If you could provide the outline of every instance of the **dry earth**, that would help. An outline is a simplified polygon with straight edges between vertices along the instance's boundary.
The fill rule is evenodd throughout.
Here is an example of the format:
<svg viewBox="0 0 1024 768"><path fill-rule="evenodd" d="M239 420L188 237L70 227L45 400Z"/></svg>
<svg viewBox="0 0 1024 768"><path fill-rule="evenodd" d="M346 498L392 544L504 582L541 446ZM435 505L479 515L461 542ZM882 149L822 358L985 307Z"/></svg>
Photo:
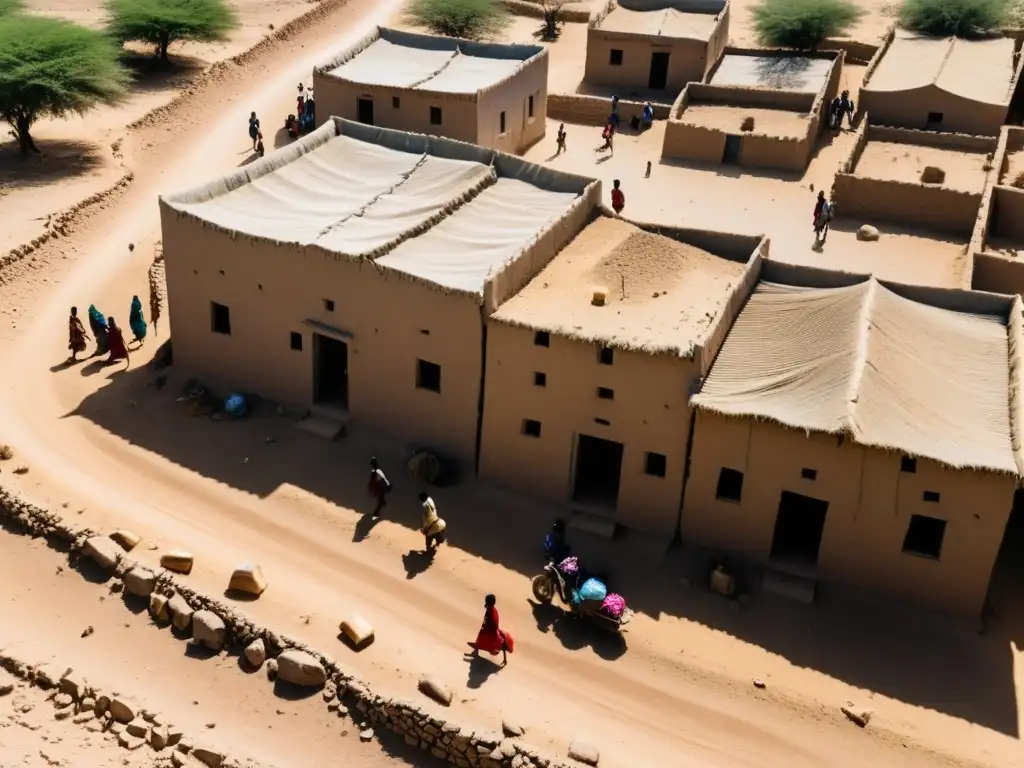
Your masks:
<svg viewBox="0 0 1024 768"><path fill-rule="evenodd" d="M682 588L678 563L655 564L642 547L623 553L624 591L640 612L623 647L575 628L525 601L541 535L552 511L472 483L437 494L453 539L429 569L416 556L414 489L399 480L390 518L371 530L362 514L365 457L378 454L397 479L403 447L369 433L343 443L327 445L294 431L288 419L267 414L236 424L189 418L174 400L185 378L176 372L161 383L145 365L163 334L134 355L128 372L106 370L93 363L63 366L67 306L95 303L109 313L125 313L132 294L146 294L148 263L159 234L155 196L225 172L249 159L244 118L255 108L269 126L290 107L295 85L315 63L394 13L399 3L356 0L242 64L220 68L182 102L131 130L123 144L123 162L136 175L125 191L77 215L64 234L4 270L0 282L0 441L13 444L17 457L1 465L3 483L96 529L133 528L158 550L186 546L198 560L190 585L220 595L232 567L245 560L260 561L272 586L243 611L346 661L380 689L410 697L421 672L428 668L458 690L451 717L489 727L507 717L527 725L531 741L560 756L576 734L599 743L604 767L715 765L724 768L851 766L1020 765L1017 651L1003 631L985 637L916 616L826 602L809 609L758 598L738 614L699 590ZM321 729L315 712L276 715L282 704L223 662L189 660L169 638L148 638L147 621L88 594L95 588L69 573L58 576L50 553L0 533L0 635L27 657L52 657L145 697L182 723L217 722L214 732L228 748L282 765L383 765L395 759ZM658 131L617 140L615 158L596 164L597 129L570 126L569 152L552 165L625 181L628 214L643 219L773 234L773 251L814 263L845 263L938 284L955 283L957 244L938 244L911 234L886 233L874 251L858 249L850 232L834 231L824 255L809 252L811 184L820 189L848 150L846 134L822 150L803 179L788 180L657 164ZM517 633L517 650L506 669L463 662L462 651L478 626L481 594L497 593L504 623ZM125 109L46 128L40 138L71 131L96 145L113 143L122 124L146 111L140 100ZM28 206L17 189L0 200L0 216L19 223L75 201L63 183L47 183ZM356 657L336 640L338 619L353 609L372 618L379 641ZM866 731L847 723L837 709L847 699L868 703L877 713ZM529 156L543 161L554 149L547 141ZM65 738L55 725L28 733ZM656 160L652 180L641 179L647 159ZM96 626L95 636L81 639L82 622ZM40 739L25 741L23 749L47 749Z"/></svg>

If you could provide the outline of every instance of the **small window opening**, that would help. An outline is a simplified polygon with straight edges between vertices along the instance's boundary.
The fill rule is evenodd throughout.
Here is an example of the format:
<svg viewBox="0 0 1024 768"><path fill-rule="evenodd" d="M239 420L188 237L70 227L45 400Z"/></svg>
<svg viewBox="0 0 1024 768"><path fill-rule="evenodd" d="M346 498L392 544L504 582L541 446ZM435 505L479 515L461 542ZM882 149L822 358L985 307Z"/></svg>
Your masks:
<svg viewBox="0 0 1024 768"><path fill-rule="evenodd" d="M903 456L901 460L901 472L908 473L916 473L916 458L907 456Z"/></svg>
<svg viewBox="0 0 1024 768"><path fill-rule="evenodd" d="M947 523L943 520L922 515L912 515L903 544L903 552L929 558L940 559L942 546Z"/></svg>
<svg viewBox="0 0 1024 768"><path fill-rule="evenodd" d="M324 298L323 303L324 309L329 312L333 312L335 309L335 302L332 300Z"/></svg>
<svg viewBox="0 0 1024 768"><path fill-rule="evenodd" d="M944 113L938 112L929 112L927 116L927 124L941 124L944 117Z"/></svg>
<svg viewBox="0 0 1024 768"><path fill-rule="evenodd" d="M417 388L432 391L437 393L441 393L441 367L437 364L423 360L417 360L417 375L416 384Z"/></svg>
<svg viewBox="0 0 1024 768"><path fill-rule="evenodd" d="M534 95L530 95L528 98L528 117L530 118L534 117Z"/></svg>
<svg viewBox="0 0 1024 768"><path fill-rule="evenodd" d="M648 451L645 455L645 474L652 476L664 478L666 476L667 462L665 455Z"/></svg>
<svg viewBox="0 0 1024 768"><path fill-rule="evenodd" d="M219 274L222 276L226 275L225 274L225 271L223 270L219 270Z"/></svg>
<svg viewBox="0 0 1024 768"><path fill-rule="evenodd" d="M400 107L400 97L396 96L392 96L392 103L393 109L399 109Z"/></svg>
<svg viewBox="0 0 1024 768"><path fill-rule="evenodd" d="M598 398L603 399L610 400L614 400L614 390L607 388L603 387L599 387L597 391Z"/></svg>
<svg viewBox="0 0 1024 768"><path fill-rule="evenodd" d="M610 426L610 421L602 418L595 418L594 421L596 423L605 426Z"/></svg>
<svg viewBox="0 0 1024 768"><path fill-rule="evenodd" d="M720 471L716 491L716 499L737 502L741 501L743 481L743 473L732 469L723 467Z"/></svg>
<svg viewBox="0 0 1024 768"><path fill-rule="evenodd" d="M303 347L303 341L301 333L297 332L290 332L290 348L295 351L301 351Z"/></svg>
<svg viewBox="0 0 1024 768"><path fill-rule="evenodd" d="M430 107L430 125L442 125L442 111L440 107Z"/></svg>
<svg viewBox="0 0 1024 768"><path fill-rule="evenodd" d="M257 285L259 291L262 291L263 289L262 283Z"/></svg>
<svg viewBox="0 0 1024 768"><path fill-rule="evenodd" d="M610 49L610 65L615 66L621 66L623 62L623 50L619 49Z"/></svg>
<svg viewBox="0 0 1024 768"><path fill-rule="evenodd" d="M612 365L614 357L613 348L603 346L599 350L599 363L605 365Z"/></svg>
<svg viewBox="0 0 1024 768"><path fill-rule="evenodd" d="M801 471L801 478L809 480L816 480L817 474L817 470L808 468L803 468Z"/></svg>
<svg viewBox="0 0 1024 768"><path fill-rule="evenodd" d="M524 419L522 425L522 434L528 436L539 438L541 435L541 422L529 419Z"/></svg>
<svg viewBox="0 0 1024 768"><path fill-rule="evenodd" d="M546 387L546 373L542 372L534 372L534 385L540 387Z"/></svg>
<svg viewBox="0 0 1024 768"><path fill-rule="evenodd" d="M923 501L931 503L936 503L940 502L940 493L932 491L923 491Z"/></svg>
<svg viewBox="0 0 1024 768"><path fill-rule="evenodd" d="M506 131L506 111L501 111L499 118L499 134L504 134Z"/></svg>
<svg viewBox="0 0 1024 768"><path fill-rule="evenodd" d="M420 329L420 334L429 336L430 334L430 330L428 329Z"/></svg>
<svg viewBox="0 0 1024 768"><path fill-rule="evenodd" d="M228 307L211 301L211 326L213 332L227 335L231 335L230 311Z"/></svg>
<svg viewBox="0 0 1024 768"><path fill-rule="evenodd" d="M536 331L534 339L535 346L550 347L550 336L548 331Z"/></svg>

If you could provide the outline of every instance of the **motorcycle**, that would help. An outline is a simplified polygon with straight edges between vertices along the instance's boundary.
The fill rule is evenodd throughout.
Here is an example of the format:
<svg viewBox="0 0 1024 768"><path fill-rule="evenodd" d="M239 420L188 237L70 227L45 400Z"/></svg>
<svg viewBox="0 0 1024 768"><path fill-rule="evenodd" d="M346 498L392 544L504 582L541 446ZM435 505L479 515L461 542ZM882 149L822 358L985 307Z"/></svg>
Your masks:
<svg viewBox="0 0 1024 768"><path fill-rule="evenodd" d="M532 579L531 586L534 598L540 603L551 604L556 595L563 604L569 607L572 615L587 619L603 629L619 633L633 616L633 611L626 607L618 618L612 616L601 609L601 601L592 601L584 600L577 604L572 603L572 593L573 585L569 584L567 578L554 563L547 563L543 572ZM582 578L577 574L574 579L578 582Z"/></svg>

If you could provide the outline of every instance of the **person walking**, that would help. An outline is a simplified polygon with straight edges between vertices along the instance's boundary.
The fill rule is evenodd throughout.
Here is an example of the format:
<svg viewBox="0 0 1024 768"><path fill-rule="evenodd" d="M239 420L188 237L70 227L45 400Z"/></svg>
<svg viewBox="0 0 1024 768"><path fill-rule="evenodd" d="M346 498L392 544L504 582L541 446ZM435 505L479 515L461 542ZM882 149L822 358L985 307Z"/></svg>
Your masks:
<svg viewBox="0 0 1024 768"><path fill-rule="evenodd" d="M616 214L620 216L625 204L625 198L620 186L620 180L616 179L613 182L613 189L611 193L612 207Z"/></svg>
<svg viewBox="0 0 1024 768"><path fill-rule="evenodd" d="M130 363L130 356L121 330L112 316L108 320L108 342L109 356L105 362L107 364L113 364L123 359Z"/></svg>
<svg viewBox="0 0 1024 768"><path fill-rule="evenodd" d="M469 644L473 649L473 656L478 657L481 650L494 655L502 653L501 667L507 665L507 654L513 651L514 643L512 636L506 631L501 630L498 612L496 606L496 597L492 594L488 594L485 598L485 612L483 622L475 642Z"/></svg>
<svg viewBox="0 0 1024 768"><path fill-rule="evenodd" d="M72 307L70 311L69 322L69 343L68 348L72 351L68 362L77 362L77 354L86 350L86 342L89 337L85 330L81 320L78 316L76 307Z"/></svg>
<svg viewBox="0 0 1024 768"><path fill-rule="evenodd" d="M88 309L88 320L92 333L97 345L93 357L101 356L108 353L108 332L107 323L105 317L96 309L94 305L90 305Z"/></svg>
<svg viewBox="0 0 1024 768"><path fill-rule="evenodd" d="M375 457L370 460L371 471L368 486L368 492L370 496L376 500L376 505L371 516L375 519L380 518L383 509L387 503L387 496L390 492L392 487L390 482L379 467L377 459Z"/></svg>
<svg viewBox="0 0 1024 768"><path fill-rule="evenodd" d="M418 497L423 509L423 520L421 531L425 538L425 552L432 555L446 539L446 522L438 514L435 502L426 492L420 492Z"/></svg>
<svg viewBox="0 0 1024 768"><path fill-rule="evenodd" d="M141 346L147 334L147 324L144 318L142 305L139 297L135 294L131 303L129 318L129 326L132 332L135 342Z"/></svg>
<svg viewBox="0 0 1024 768"><path fill-rule="evenodd" d="M260 131L260 122L256 115L255 111L252 111L249 120L249 135L252 142L252 147L253 153L257 151L258 138Z"/></svg>
<svg viewBox="0 0 1024 768"><path fill-rule="evenodd" d="M566 133L563 122L559 127L556 138L556 148L557 146L556 156L557 156L566 151Z"/></svg>

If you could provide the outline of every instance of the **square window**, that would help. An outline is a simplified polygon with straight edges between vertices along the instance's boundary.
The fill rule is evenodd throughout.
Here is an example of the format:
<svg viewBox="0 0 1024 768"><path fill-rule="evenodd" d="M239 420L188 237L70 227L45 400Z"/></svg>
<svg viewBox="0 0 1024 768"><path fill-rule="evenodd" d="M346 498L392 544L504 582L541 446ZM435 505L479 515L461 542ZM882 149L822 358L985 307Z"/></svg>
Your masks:
<svg viewBox="0 0 1024 768"><path fill-rule="evenodd" d="M418 389L422 389L440 393L441 391L441 369L439 365L434 363L423 360L417 360L417 372L416 385Z"/></svg>
<svg viewBox="0 0 1024 768"><path fill-rule="evenodd" d="M546 373L540 372L534 372L534 385L540 387L546 387Z"/></svg>
<svg viewBox="0 0 1024 768"><path fill-rule="evenodd" d="M211 301L211 327L213 332L226 335L231 335L230 311L228 307Z"/></svg>
<svg viewBox="0 0 1024 768"><path fill-rule="evenodd" d="M332 312L335 310L335 302L332 300L324 298L323 300L323 304L325 311Z"/></svg>
<svg viewBox="0 0 1024 768"><path fill-rule="evenodd" d="M302 334L298 332L291 332L290 337L290 348L295 351L301 351L303 347L303 341Z"/></svg>
<svg viewBox="0 0 1024 768"><path fill-rule="evenodd" d="M667 465L667 461L665 456L659 453L647 452L645 455L645 474L652 476L664 478L666 475Z"/></svg>
<svg viewBox="0 0 1024 768"><path fill-rule="evenodd" d="M816 480L817 473L816 469L804 468L801 471L801 478L809 480Z"/></svg>
<svg viewBox="0 0 1024 768"><path fill-rule="evenodd" d="M393 109L399 109L400 107L400 97L396 96L392 96L392 103Z"/></svg>
<svg viewBox="0 0 1024 768"><path fill-rule="evenodd" d="M442 111L440 107L430 107L430 125L442 125Z"/></svg>
<svg viewBox="0 0 1024 768"><path fill-rule="evenodd" d="M621 66L623 62L623 50L619 49L610 49L610 65L615 66Z"/></svg>
<svg viewBox="0 0 1024 768"><path fill-rule="evenodd" d="M614 390L608 388L602 387L598 387L597 394L598 398L601 399L614 400Z"/></svg>
<svg viewBox="0 0 1024 768"><path fill-rule="evenodd" d="M528 117L530 118L534 117L534 95L530 95L528 98Z"/></svg>
<svg viewBox="0 0 1024 768"><path fill-rule="evenodd" d="M732 469L723 467L720 471L716 491L716 499L737 502L741 501L743 481L743 473Z"/></svg>
<svg viewBox="0 0 1024 768"><path fill-rule="evenodd" d="M601 347L599 350L599 363L605 365L612 365L614 357L613 349L609 347Z"/></svg>
<svg viewBox="0 0 1024 768"><path fill-rule="evenodd" d="M522 425L522 434L528 436L539 438L541 435L541 424L539 421L528 419L524 419Z"/></svg>
<svg viewBox="0 0 1024 768"><path fill-rule="evenodd" d="M550 336L548 331L536 331L534 339L535 346L550 347Z"/></svg>
<svg viewBox="0 0 1024 768"><path fill-rule="evenodd" d="M944 113L938 112L929 112L927 118L927 123L932 124L939 124L943 122Z"/></svg>
<svg viewBox="0 0 1024 768"><path fill-rule="evenodd" d="M922 515L912 515L903 544L902 552L936 559L940 558L943 541L947 523L943 520Z"/></svg>
<svg viewBox="0 0 1024 768"><path fill-rule="evenodd" d="M501 111L499 118L499 134L504 134L506 131L506 111Z"/></svg>
<svg viewBox="0 0 1024 768"><path fill-rule="evenodd" d="M923 501L930 503L938 503L940 500L940 493L932 491L923 491Z"/></svg>
<svg viewBox="0 0 1024 768"><path fill-rule="evenodd" d="M906 473L916 473L916 458L906 456L902 456L900 471Z"/></svg>
<svg viewBox="0 0 1024 768"><path fill-rule="evenodd" d="M603 426L610 426L610 421L602 418L595 418L594 421L596 423Z"/></svg>

